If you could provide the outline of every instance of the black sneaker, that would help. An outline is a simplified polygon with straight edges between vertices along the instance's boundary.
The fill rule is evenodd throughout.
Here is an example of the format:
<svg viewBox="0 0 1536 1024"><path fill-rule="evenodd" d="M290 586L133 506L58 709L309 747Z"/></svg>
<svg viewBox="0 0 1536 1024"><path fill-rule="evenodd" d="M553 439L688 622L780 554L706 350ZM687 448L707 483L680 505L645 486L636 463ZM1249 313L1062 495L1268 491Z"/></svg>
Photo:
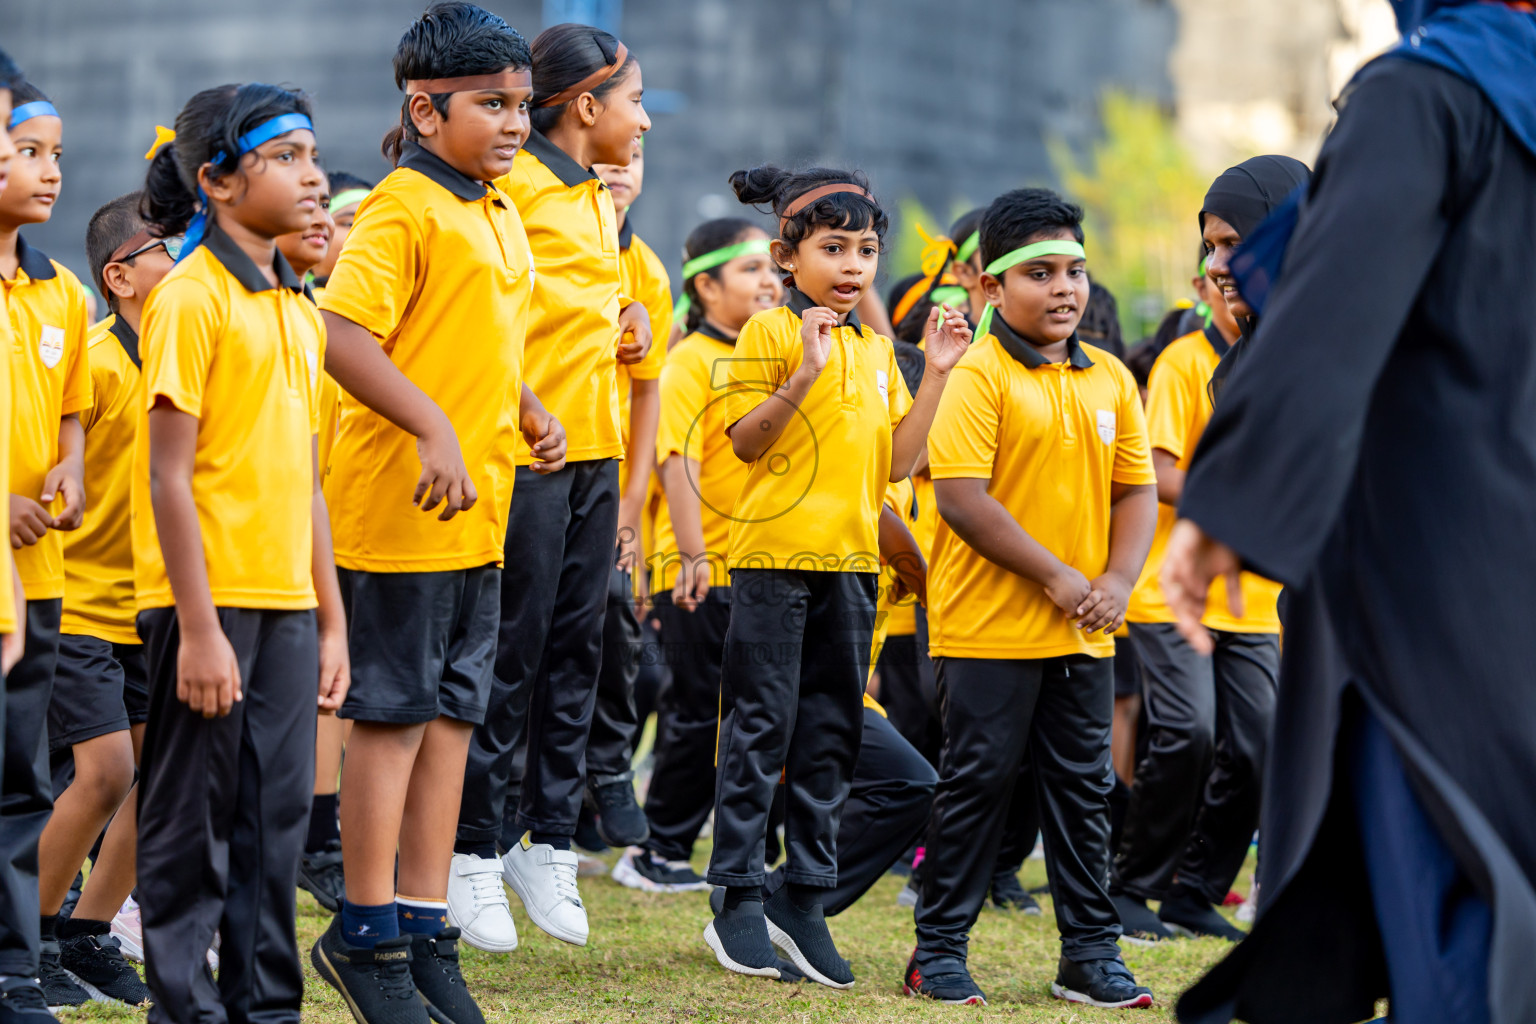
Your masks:
<svg viewBox="0 0 1536 1024"><path fill-rule="evenodd" d="M311 961L320 977L342 995L358 1024L428 1024L431 1020L424 1001L416 988L411 969L411 937L403 936L383 941L373 948L353 947L345 942L339 914L312 947Z"/></svg>
<svg viewBox="0 0 1536 1024"><path fill-rule="evenodd" d="M1000 909L1010 911L1019 911L1026 915L1037 916L1042 915L1042 910L1037 900L1023 887L1015 873L1010 871L1003 871L993 877L990 890L990 895L993 905Z"/></svg>
<svg viewBox="0 0 1536 1024"><path fill-rule="evenodd" d="M642 844L651 836L648 820L636 800L632 780L627 777L591 787L590 792L597 818L596 825L599 834L608 846L620 848Z"/></svg>
<svg viewBox="0 0 1536 1024"><path fill-rule="evenodd" d="M38 979L48 1008L81 1006L92 1001L92 997L60 963L61 946L57 940L44 940L41 944Z"/></svg>
<svg viewBox="0 0 1536 1024"><path fill-rule="evenodd" d="M343 867L340 840L330 840L322 852L314 853L304 853L301 859L298 877L298 886L310 893L322 907L333 913L339 912L344 893Z"/></svg>
<svg viewBox="0 0 1536 1024"><path fill-rule="evenodd" d="M591 799L589 795L583 802L579 814L575 832L572 837L573 846L589 853L598 854L607 852L610 848L604 840L597 827L597 819L590 802ZM520 842L522 833L518 832L518 838L513 843Z"/></svg>
<svg viewBox="0 0 1536 1024"><path fill-rule="evenodd" d="M851 988L855 981L849 963L839 955L826 923L822 908L819 904L806 911L794 906L784 885L764 900L764 909L770 941L784 953L806 976L820 984L839 989Z"/></svg>
<svg viewBox="0 0 1536 1024"><path fill-rule="evenodd" d="M778 979L781 983L798 984L806 981L806 976L791 962L779 956L777 963L779 974Z"/></svg>
<svg viewBox="0 0 1536 1024"><path fill-rule="evenodd" d="M468 991L461 973L457 948L460 931L457 927L448 927L433 937L421 934L411 935L410 972L418 992L424 1000L428 1014L438 1024L485 1024L485 1019L475 1000Z"/></svg>
<svg viewBox="0 0 1536 1024"><path fill-rule="evenodd" d="M1138 985L1128 968L1119 957L1076 962L1063 957L1059 961L1058 974L1051 987L1051 996L1071 1002L1102 1008L1143 1008L1153 1005L1154 998L1150 988Z"/></svg>
<svg viewBox="0 0 1536 1024"><path fill-rule="evenodd" d="M684 861L664 861L651 852L639 847L630 847L614 866L610 876L625 887L653 893L676 893L709 890L710 884Z"/></svg>
<svg viewBox="0 0 1536 1024"><path fill-rule="evenodd" d="M120 941L105 929L98 934L75 935L60 941L60 963L96 1001L114 1001L135 1006L151 1001L150 990L123 954Z"/></svg>
<svg viewBox="0 0 1536 1024"><path fill-rule="evenodd" d="M1120 919L1124 941L1137 945L1145 946L1174 939L1174 935L1142 899L1123 893L1111 893L1110 897Z"/></svg>
<svg viewBox="0 0 1536 1024"><path fill-rule="evenodd" d="M926 972L918 965L915 950L907 966L903 981L903 993L910 997L923 997L951 1005L987 1005L986 997L969 974L965 961L958 957L947 958L931 965Z"/></svg>
<svg viewBox="0 0 1536 1024"><path fill-rule="evenodd" d="M777 964L779 960L769 939L761 900L745 900L733 910L724 909L724 893L721 889L717 915L706 927L702 935L722 967L739 974L777 979L779 975Z"/></svg>
<svg viewBox="0 0 1536 1024"><path fill-rule="evenodd" d="M55 1024L54 1016L49 1011L45 996L37 981L21 977L10 977L0 983L0 1024Z"/></svg>
<svg viewBox="0 0 1536 1024"><path fill-rule="evenodd" d="M1161 904L1158 917L1171 933L1190 938L1215 937L1236 943L1246 937L1246 933L1232 925L1204 898L1181 889L1175 889Z"/></svg>

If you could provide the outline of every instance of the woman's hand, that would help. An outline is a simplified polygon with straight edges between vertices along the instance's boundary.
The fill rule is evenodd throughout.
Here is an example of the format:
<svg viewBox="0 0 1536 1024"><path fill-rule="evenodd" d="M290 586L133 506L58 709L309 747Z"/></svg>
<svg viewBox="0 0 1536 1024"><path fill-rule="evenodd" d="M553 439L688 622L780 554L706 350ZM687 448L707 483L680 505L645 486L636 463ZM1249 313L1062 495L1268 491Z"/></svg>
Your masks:
<svg viewBox="0 0 1536 1024"><path fill-rule="evenodd" d="M1200 527L1190 520L1179 519L1170 535L1160 576L1164 598L1175 615L1178 630L1197 652L1203 655L1211 655L1214 645L1211 633L1200 623L1205 613L1210 584L1218 575L1226 578L1229 610L1234 617L1241 618L1245 610L1240 580L1241 562L1234 550L1204 533Z"/></svg>

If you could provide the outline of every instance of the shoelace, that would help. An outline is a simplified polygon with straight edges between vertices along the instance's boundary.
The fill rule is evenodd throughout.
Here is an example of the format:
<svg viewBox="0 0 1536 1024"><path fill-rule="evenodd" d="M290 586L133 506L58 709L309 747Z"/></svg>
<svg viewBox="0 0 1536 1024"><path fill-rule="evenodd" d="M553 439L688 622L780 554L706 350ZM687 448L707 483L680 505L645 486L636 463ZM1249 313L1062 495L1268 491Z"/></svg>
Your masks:
<svg viewBox="0 0 1536 1024"><path fill-rule="evenodd" d="M555 893L558 898L570 901L578 907L583 906L579 891L577 880L578 864L558 862L551 863Z"/></svg>
<svg viewBox="0 0 1536 1024"><path fill-rule="evenodd" d="M477 908L497 905L508 906L508 903L500 872L494 867L485 871L467 875L469 881L473 903Z"/></svg>
<svg viewBox="0 0 1536 1024"><path fill-rule="evenodd" d="M391 1000L395 999L414 1000L418 998L416 988L410 972L409 962L404 960L376 961L373 976L385 998Z"/></svg>
<svg viewBox="0 0 1536 1024"><path fill-rule="evenodd" d="M16 1010L40 1010L44 1012L48 1012L47 1002L39 985L33 984L19 984L0 994L0 1001L7 1003Z"/></svg>

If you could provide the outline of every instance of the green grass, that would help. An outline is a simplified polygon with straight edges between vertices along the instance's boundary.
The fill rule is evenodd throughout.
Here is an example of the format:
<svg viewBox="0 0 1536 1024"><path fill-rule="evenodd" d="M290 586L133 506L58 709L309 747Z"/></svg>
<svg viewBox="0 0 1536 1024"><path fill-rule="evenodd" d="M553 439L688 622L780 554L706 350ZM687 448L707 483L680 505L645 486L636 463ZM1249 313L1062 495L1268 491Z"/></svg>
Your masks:
<svg viewBox="0 0 1536 1024"><path fill-rule="evenodd" d="M791 1024L850 1021L870 1022L1003 1020L1018 1022L1170 1021L1172 1002L1228 948L1218 940L1180 941L1153 948L1124 946L1126 963L1158 996L1154 1008L1144 1011L1105 1011L1069 1006L1048 995L1058 955L1058 940L1049 897L1042 897L1045 914L1031 918L987 909L972 932L970 965L990 1001L985 1009L951 1007L903 997L899 982L913 944L912 913L894 902L903 882L890 876L830 925L859 982L849 991L835 991L815 984L793 985L732 975L719 968L700 936L709 916L706 894L653 895L627 890L607 878L583 878L580 883L592 926L589 946L576 948L545 935L529 922L515 896L510 898L522 945L513 954L488 954L461 946L466 977L489 1022L648 1022L781 1021ZM298 928L306 975L304 1021L319 1024L350 1024L352 1018L338 994L318 980L308 963L308 949L330 918L307 894L300 893ZM136 1011L94 1006L62 1015L65 1019L127 1021L143 1016ZM1022 876L1027 887L1044 883L1043 863L1029 860ZM708 858L707 843L700 843L696 865L702 869Z"/></svg>

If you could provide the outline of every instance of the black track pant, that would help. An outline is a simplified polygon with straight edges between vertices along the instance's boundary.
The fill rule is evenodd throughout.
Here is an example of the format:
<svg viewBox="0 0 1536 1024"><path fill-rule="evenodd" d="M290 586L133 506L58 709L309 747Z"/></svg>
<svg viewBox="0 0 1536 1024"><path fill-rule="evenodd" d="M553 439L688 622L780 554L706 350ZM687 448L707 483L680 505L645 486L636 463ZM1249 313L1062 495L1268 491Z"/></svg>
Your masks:
<svg viewBox="0 0 1536 1024"><path fill-rule="evenodd" d="M502 577L501 631L491 697L484 724L475 728L469 752L457 834L460 843L494 844L501 834L509 784L514 768L514 750L526 727L527 753L516 821L518 828L560 835L574 834L585 787L587 750L602 655L603 626L613 568L618 509L618 462L611 459L570 463L554 474L541 475L524 466L517 469Z"/></svg>
<svg viewBox="0 0 1536 1024"><path fill-rule="evenodd" d="M837 844L837 886L824 894L824 913L830 917L850 907L890 869L920 835L928 821L938 777L932 766L878 711L864 707L861 749L854 770L852 787L842 815ZM769 874L764 892L769 895L785 883L785 869L781 866Z"/></svg>
<svg viewBox="0 0 1536 1024"><path fill-rule="evenodd" d="M785 789L786 881L829 889L837 885L837 834L862 736L862 694L867 681L875 611L876 573L740 568L732 573L732 611L725 644L723 690L730 709L721 727L716 790L714 846L707 880L729 886L762 885L769 812L782 775Z"/></svg>
<svg viewBox="0 0 1536 1024"><path fill-rule="evenodd" d="M4 728L3 767L0 771L0 975L36 976L39 964L40 934L38 875L38 841L54 807L48 744L48 713L57 658L62 599L27 601L25 654L4 680L3 722Z"/></svg>
<svg viewBox="0 0 1536 1024"><path fill-rule="evenodd" d="M1212 657L1198 655L1170 624L1131 624L1131 635L1142 663L1148 744L1137 768L1115 863L1115 886L1143 899L1162 899L1175 881L1218 905L1223 900L1242 867L1258 818L1264 759L1274 714L1279 658L1278 638L1272 634L1244 634L1213 631L1216 647Z"/></svg>
<svg viewBox="0 0 1536 1024"><path fill-rule="evenodd" d="M653 613L660 623L659 637L662 653L671 672L671 681L659 700L654 765L645 807L652 834L646 846L654 854L666 860L687 860L714 802L716 774L715 765L717 735L722 715L720 695L723 651L731 610L731 587L714 588L692 613L673 605L671 592L656 594Z"/></svg>
<svg viewBox="0 0 1536 1024"><path fill-rule="evenodd" d="M1077 655L1033 660L935 659L945 738L915 917L919 965L967 955L969 933L987 897L1011 799L1023 759L1028 756L1034 779L1052 895L1064 955L1076 962L1117 956L1121 926L1107 892L1113 684L1111 660Z"/></svg>
<svg viewBox="0 0 1536 1024"><path fill-rule="evenodd" d="M225 717L205 718L177 699L178 626L174 608L144 610L137 619L145 644L150 684L150 715L143 744L138 809L137 893L142 913L147 979L155 1000L148 1017L153 1024L218 1022L274 1024L299 1021L303 980L295 934L297 873L307 834L312 798L319 656L315 612L220 608L217 615L239 663L243 697ZM204 957L217 932L221 938L220 969L216 983Z"/></svg>
<svg viewBox="0 0 1536 1024"><path fill-rule="evenodd" d="M637 714L635 687L642 653L640 625L634 611L631 573L616 567L611 571L602 632L602 648L596 699L586 754L589 787L633 779L632 762L642 723Z"/></svg>

